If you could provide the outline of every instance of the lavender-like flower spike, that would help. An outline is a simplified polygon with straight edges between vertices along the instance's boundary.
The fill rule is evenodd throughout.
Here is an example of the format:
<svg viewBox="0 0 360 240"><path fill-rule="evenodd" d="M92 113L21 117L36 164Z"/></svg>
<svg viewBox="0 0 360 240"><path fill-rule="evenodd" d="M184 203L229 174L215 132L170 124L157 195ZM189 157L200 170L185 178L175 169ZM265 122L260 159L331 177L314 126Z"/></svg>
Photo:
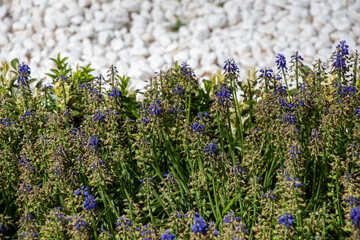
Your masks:
<svg viewBox="0 0 360 240"><path fill-rule="evenodd" d="M229 73L236 73L238 70L238 68L234 62L234 60L232 59L228 59L224 61L225 65L224 66L224 70Z"/></svg>
<svg viewBox="0 0 360 240"><path fill-rule="evenodd" d="M163 240L170 240L175 239L176 236L174 234L170 234L168 229L167 232L162 235L161 238Z"/></svg>
<svg viewBox="0 0 360 240"><path fill-rule="evenodd" d="M182 72L187 75L191 78L192 77L196 77L195 73L194 73L193 69L191 69L189 64L186 61L181 64L182 66L180 70Z"/></svg>
<svg viewBox="0 0 360 240"><path fill-rule="evenodd" d="M350 217L352 221L352 224L356 227L354 228L360 229L360 208L358 205L356 208L352 208Z"/></svg>
<svg viewBox="0 0 360 240"><path fill-rule="evenodd" d="M278 71L279 69L283 70L285 69L287 70L286 64L286 60L284 55L279 53L276 57L278 60L276 60L277 67Z"/></svg>
<svg viewBox="0 0 360 240"><path fill-rule="evenodd" d="M294 223L293 218L294 220L293 215L286 213L284 214L286 215L279 217L279 223L280 225L283 224L287 227L288 230L290 228L290 224L291 225Z"/></svg>
<svg viewBox="0 0 360 240"><path fill-rule="evenodd" d="M273 72L273 70L271 69L261 69L260 72L261 72L260 76L261 78L265 76L266 78L270 78L269 79L274 77Z"/></svg>
<svg viewBox="0 0 360 240"><path fill-rule="evenodd" d="M198 232L205 234L206 234L207 230L206 227L207 229L207 223L205 223L204 219L201 217L194 216L194 225L193 223L191 232L194 232L196 234Z"/></svg>
<svg viewBox="0 0 360 240"><path fill-rule="evenodd" d="M340 41L339 45L337 45L336 49L337 49L335 53L333 54L336 54L335 57L333 65L334 68L340 70L345 70L346 68L346 56L349 55L348 47L350 46L346 45L346 41L344 40L342 41Z"/></svg>
<svg viewBox="0 0 360 240"><path fill-rule="evenodd" d="M29 79L31 72L30 67L23 62L23 63L18 66L18 84L23 86L27 88L29 87L28 79Z"/></svg>

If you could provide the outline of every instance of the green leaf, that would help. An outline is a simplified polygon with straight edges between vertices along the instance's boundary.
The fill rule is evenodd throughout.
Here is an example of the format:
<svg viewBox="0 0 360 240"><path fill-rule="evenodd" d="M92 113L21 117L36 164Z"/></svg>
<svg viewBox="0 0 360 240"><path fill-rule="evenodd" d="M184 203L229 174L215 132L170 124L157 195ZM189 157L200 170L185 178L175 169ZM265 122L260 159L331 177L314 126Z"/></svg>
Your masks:
<svg viewBox="0 0 360 240"><path fill-rule="evenodd" d="M16 58L11 61L11 65L13 68L13 69L17 71L18 69L19 64L19 60Z"/></svg>

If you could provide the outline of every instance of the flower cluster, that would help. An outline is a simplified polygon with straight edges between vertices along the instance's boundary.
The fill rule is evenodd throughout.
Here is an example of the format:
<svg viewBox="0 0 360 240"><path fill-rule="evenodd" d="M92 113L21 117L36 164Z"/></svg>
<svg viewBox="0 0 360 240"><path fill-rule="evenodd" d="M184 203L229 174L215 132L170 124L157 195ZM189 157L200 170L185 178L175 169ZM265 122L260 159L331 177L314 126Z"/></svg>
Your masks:
<svg viewBox="0 0 360 240"><path fill-rule="evenodd" d="M87 195L89 196L85 196L84 208L87 210L95 209L96 205L96 199L91 195Z"/></svg>
<svg viewBox="0 0 360 240"><path fill-rule="evenodd" d="M223 69L228 73L229 73L233 74L238 72L238 68L234 62L234 60L232 59L228 59L224 61L225 64Z"/></svg>
<svg viewBox="0 0 360 240"><path fill-rule="evenodd" d="M268 69L264 68L266 69L260 69L260 74L261 72L260 76L261 78L266 77L268 79L270 79L274 77L273 71L272 69Z"/></svg>
<svg viewBox="0 0 360 240"><path fill-rule="evenodd" d="M356 227L354 228L360 229L360 208L358 205L356 208L352 208L350 217L352 221L352 224Z"/></svg>
<svg viewBox="0 0 360 240"><path fill-rule="evenodd" d="M206 224L204 220L201 216L200 218L198 213L196 213L194 217L194 222L192 226L191 232L194 232L195 234L199 232L199 233L206 234L207 230L207 222Z"/></svg>
<svg viewBox="0 0 360 240"><path fill-rule="evenodd" d="M17 82L18 80L18 85L20 85L26 88L30 87L29 86L29 82L28 82L31 72L30 67L24 63L23 63L18 66L18 75Z"/></svg>
<svg viewBox="0 0 360 240"><path fill-rule="evenodd" d="M7 127L11 124L13 124L15 123L11 120L13 119L11 119L7 117L8 118L6 118L2 121L0 121L0 123L5 124L6 128Z"/></svg>
<svg viewBox="0 0 360 240"><path fill-rule="evenodd" d="M115 87L114 90L113 88L110 94L109 92L109 96L111 97L118 98L116 97L121 97L122 96L122 92L121 91L116 89Z"/></svg>
<svg viewBox="0 0 360 240"><path fill-rule="evenodd" d="M196 123L193 123L190 127L193 129L195 133L199 132L202 133L205 128L205 126L200 123L194 122Z"/></svg>
<svg viewBox="0 0 360 240"><path fill-rule="evenodd" d="M216 143L211 142L207 145L204 151L206 153L210 156L215 155L213 154L217 155L218 154L216 150L216 149L218 145L219 144L215 144L219 142L218 141L214 142Z"/></svg>
<svg viewBox="0 0 360 240"><path fill-rule="evenodd" d="M217 90L216 94L215 94L218 99L220 103L220 104L224 105L227 100L231 100L231 92L227 85L228 84L222 84L222 86Z"/></svg>
<svg viewBox="0 0 360 240"><path fill-rule="evenodd" d="M280 226L281 224L285 225L288 230L292 224L294 224L293 218L294 220L294 218L292 214L285 213L284 216L280 216L279 218L279 222Z"/></svg>
<svg viewBox="0 0 360 240"><path fill-rule="evenodd" d="M277 67L278 70L282 69L280 70L284 71L282 70L287 70L286 63L286 59L284 55L279 53L276 57L277 59L276 61Z"/></svg>
<svg viewBox="0 0 360 240"><path fill-rule="evenodd" d="M347 68L346 63L346 56L349 55L348 47L350 46L346 45L346 41L344 40L339 42L341 43L336 47L337 51L333 53L336 54L335 57L333 65L334 68L338 70L344 70Z"/></svg>
<svg viewBox="0 0 360 240"><path fill-rule="evenodd" d="M194 73L193 69L191 69L189 64L186 61L182 63L181 66L182 66L180 70L183 73L191 78L196 77L195 73Z"/></svg>
<svg viewBox="0 0 360 240"><path fill-rule="evenodd" d="M164 240L171 240L175 239L176 236L174 234L170 234L168 229L167 232L161 235L161 239Z"/></svg>

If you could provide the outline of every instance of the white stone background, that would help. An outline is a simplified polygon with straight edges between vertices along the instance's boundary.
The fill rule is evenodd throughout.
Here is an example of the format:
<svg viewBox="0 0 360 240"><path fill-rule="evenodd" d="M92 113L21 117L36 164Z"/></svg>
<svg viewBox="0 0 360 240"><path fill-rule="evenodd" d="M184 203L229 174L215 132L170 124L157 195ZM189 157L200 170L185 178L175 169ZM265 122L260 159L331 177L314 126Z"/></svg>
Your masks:
<svg viewBox="0 0 360 240"><path fill-rule="evenodd" d="M143 89L147 81L157 72L173 65L175 61L182 62L186 60L195 71L197 77L207 77L223 67L224 61L232 57L242 70L241 75L245 75L244 68L253 66L259 69L265 67L276 68L275 60L278 53L284 54L289 62L291 55L298 50L307 64L312 64L317 59L328 60L340 40L346 40L352 53L360 47L360 0L208 0L87 0L0 0L0 60L8 61L17 58L31 67L32 77L43 78L55 64L48 58L56 58L58 53L63 57L69 57L68 62L73 69L78 64L85 66L90 63L95 70L94 75L101 73L105 75L111 65L117 66L119 74L132 77L132 88ZM169 29L178 19L184 24L176 33Z"/></svg>

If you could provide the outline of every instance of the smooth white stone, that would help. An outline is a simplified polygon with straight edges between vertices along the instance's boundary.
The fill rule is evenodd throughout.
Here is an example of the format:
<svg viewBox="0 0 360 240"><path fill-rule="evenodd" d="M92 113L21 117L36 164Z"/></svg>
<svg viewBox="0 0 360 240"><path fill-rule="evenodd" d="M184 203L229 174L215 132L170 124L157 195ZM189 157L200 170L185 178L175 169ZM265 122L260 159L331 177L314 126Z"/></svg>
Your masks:
<svg viewBox="0 0 360 240"><path fill-rule="evenodd" d="M197 58L191 58L187 61L191 68L195 69L195 70L199 68L200 67L199 62L201 61Z"/></svg>
<svg viewBox="0 0 360 240"><path fill-rule="evenodd" d="M145 33L141 36L143 40L143 42L144 40L147 45L151 44L155 40L152 34L148 33Z"/></svg>
<svg viewBox="0 0 360 240"><path fill-rule="evenodd" d="M17 58L21 61L24 61L28 52L29 51L25 49L20 47L17 47L15 48L11 51L7 57L10 61L15 58Z"/></svg>
<svg viewBox="0 0 360 240"><path fill-rule="evenodd" d="M154 4L149 1L142 1L141 4L141 12L149 12L152 8Z"/></svg>
<svg viewBox="0 0 360 240"><path fill-rule="evenodd" d="M131 54L137 56L142 56L147 57L149 54L149 52L147 48L143 47L135 48L136 47L132 48L131 47L130 52Z"/></svg>
<svg viewBox="0 0 360 240"><path fill-rule="evenodd" d="M98 33L98 43L103 46L107 46L109 44L111 37L111 31L103 31Z"/></svg>
<svg viewBox="0 0 360 240"><path fill-rule="evenodd" d="M147 80L151 78L154 72L152 68L150 67L148 62L142 59L138 59L138 60L133 62L130 64L130 68L128 74L131 78L140 79L144 81L145 80Z"/></svg>
<svg viewBox="0 0 360 240"><path fill-rule="evenodd" d="M253 58L257 60L258 62L262 57L262 55L261 48L257 41L252 41L249 43L251 50L251 51Z"/></svg>
<svg viewBox="0 0 360 240"><path fill-rule="evenodd" d="M0 21L0 33L4 33L9 32L11 28L11 24L12 24L9 19L5 19L5 20Z"/></svg>
<svg viewBox="0 0 360 240"><path fill-rule="evenodd" d="M97 56L101 56L105 55L105 51L104 47L100 46L95 44L93 47L94 54L92 55Z"/></svg>
<svg viewBox="0 0 360 240"><path fill-rule="evenodd" d="M65 27L69 25L70 23L70 21L67 15L68 14L62 13L56 13L54 16L55 23L57 27Z"/></svg>
<svg viewBox="0 0 360 240"><path fill-rule="evenodd" d="M72 6L68 6L68 10L66 12L68 17L71 18L78 16L83 16L84 14L84 9L80 7L75 3L73 3Z"/></svg>
<svg viewBox="0 0 360 240"><path fill-rule="evenodd" d="M111 40L110 45L112 50L116 52L117 52L122 49L125 45L124 41L120 38L115 38Z"/></svg>
<svg viewBox="0 0 360 240"><path fill-rule="evenodd" d="M225 14L223 13L215 15L213 15L208 17L208 25L210 29L222 28L223 27L227 24L227 18Z"/></svg>
<svg viewBox="0 0 360 240"><path fill-rule="evenodd" d="M152 10L151 13L152 20L156 23L160 24L164 22L164 13L162 9L161 11L161 8L155 5Z"/></svg>
<svg viewBox="0 0 360 240"><path fill-rule="evenodd" d="M177 41L172 42L170 45L168 45L165 50L167 52L172 52L179 48L179 45Z"/></svg>
<svg viewBox="0 0 360 240"><path fill-rule="evenodd" d="M126 33L122 35L123 38L125 43L128 45L132 45L133 40L133 36L129 33Z"/></svg>
<svg viewBox="0 0 360 240"><path fill-rule="evenodd" d="M117 64L113 64L117 67L118 72L120 76L127 75L129 70L129 65L124 61L119 60L115 63Z"/></svg>
<svg viewBox="0 0 360 240"><path fill-rule="evenodd" d="M215 53L214 52L211 52L207 53L203 53L202 57L201 58L200 63L202 66L206 66L210 65L215 64L215 63L217 59L217 57Z"/></svg>
<svg viewBox="0 0 360 240"><path fill-rule="evenodd" d="M91 6L91 0L79 0L77 1L79 6L83 8L87 8Z"/></svg>
<svg viewBox="0 0 360 240"><path fill-rule="evenodd" d="M336 14L332 16L331 22L332 24L336 30L341 31L348 31L350 28L350 23L347 17L341 14Z"/></svg>
<svg viewBox="0 0 360 240"><path fill-rule="evenodd" d="M56 45L56 43L54 39L51 38L49 39L46 41L45 40L46 47L51 49L52 48Z"/></svg>
<svg viewBox="0 0 360 240"><path fill-rule="evenodd" d="M107 30L111 30L110 31L114 29L115 27L114 23L110 22L95 22L94 27L95 31L98 32Z"/></svg>
<svg viewBox="0 0 360 240"><path fill-rule="evenodd" d="M189 57L189 52L186 50L182 51L180 51L174 54L173 58L175 62L176 61L181 62L188 61Z"/></svg>
<svg viewBox="0 0 360 240"><path fill-rule="evenodd" d="M12 30L15 31L20 31L25 30L25 26L22 22L18 21L16 22L14 22L12 26Z"/></svg>
<svg viewBox="0 0 360 240"><path fill-rule="evenodd" d="M152 69L154 69L156 71L160 70L165 64L165 61L160 54L154 54L150 55L147 59L147 60L149 63Z"/></svg>
<svg viewBox="0 0 360 240"><path fill-rule="evenodd" d="M333 1L331 4L331 8L333 12L336 12L342 9L343 7L342 3L339 1Z"/></svg>
<svg viewBox="0 0 360 240"><path fill-rule="evenodd" d="M129 49L125 48L126 49L121 49L119 53L118 52L119 56L120 61L121 60L128 61L130 62L131 54L130 56Z"/></svg>
<svg viewBox="0 0 360 240"><path fill-rule="evenodd" d="M118 60L118 56L115 52L107 51L106 50L105 58L107 59L107 63L111 65L111 64L115 64Z"/></svg>
<svg viewBox="0 0 360 240"><path fill-rule="evenodd" d="M102 11L99 10L94 12L94 17L97 22L101 22L105 20L106 16L106 13Z"/></svg>
<svg viewBox="0 0 360 240"><path fill-rule="evenodd" d="M258 31L264 34L274 34L276 29L276 26L274 22L270 22L263 24L259 24L257 28L258 28Z"/></svg>
<svg viewBox="0 0 360 240"><path fill-rule="evenodd" d="M178 33L180 36L184 36L185 37L189 36L191 32L190 31L188 27L186 26L181 26L179 29Z"/></svg>
<svg viewBox="0 0 360 240"><path fill-rule="evenodd" d="M302 37L309 38L315 35L316 34L316 30L315 29L312 25L313 24L308 23L304 23L302 22L300 26L302 29L301 37L302 35Z"/></svg>
<svg viewBox="0 0 360 240"><path fill-rule="evenodd" d="M33 28L35 29L33 30L37 31L43 28L44 27L43 24L44 13L45 11L39 8L33 8L29 11L31 11L31 15L30 22L28 22L32 24L32 26L37 26Z"/></svg>
<svg viewBox="0 0 360 240"><path fill-rule="evenodd" d="M315 55L315 50L313 46L311 45L307 45L304 51L304 57L314 57Z"/></svg>
<svg viewBox="0 0 360 240"><path fill-rule="evenodd" d="M155 36L159 42L162 47L166 47L171 43L171 39L166 33L165 35L157 36Z"/></svg>
<svg viewBox="0 0 360 240"><path fill-rule="evenodd" d="M83 21L84 23L84 17L80 15L79 15L72 17L70 20L71 23L76 25L80 25Z"/></svg>
<svg viewBox="0 0 360 240"><path fill-rule="evenodd" d="M167 53L163 54L162 56L166 63L167 64L171 66L174 64L174 61L171 55Z"/></svg>
<svg viewBox="0 0 360 240"><path fill-rule="evenodd" d="M0 20L2 20L7 14L9 10L7 5L3 5L1 6L0 7Z"/></svg>
<svg viewBox="0 0 360 240"><path fill-rule="evenodd" d="M4 45L8 44L8 37L4 34L0 34L0 46L4 46Z"/></svg>
<svg viewBox="0 0 360 240"><path fill-rule="evenodd" d="M140 1L133 0L131 1L123 1L122 4L123 7L130 12L138 12L140 11L141 5Z"/></svg>
<svg viewBox="0 0 360 240"><path fill-rule="evenodd" d="M112 12L108 13L105 21L114 23L115 29L119 29L123 28L126 24L130 23L130 20L127 12L120 12L116 11L118 12Z"/></svg>
<svg viewBox="0 0 360 240"><path fill-rule="evenodd" d="M33 41L30 39L26 39L22 42L22 46L23 45L25 49L34 51L35 52L40 50L39 46Z"/></svg>
<svg viewBox="0 0 360 240"><path fill-rule="evenodd" d="M209 35L209 31L205 29L204 29L202 30L201 30L195 33L195 34L193 39L197 40L199 43L203 43L207 38L208 40Z"/></svg>
<svg viewBox="0 0 360 240"><path fill-rule="evenodd" d="M108 66L110 64L108 63L106 58L102 56L97 56L93 58L91 64L94 69L99 70L100 70Z"/></svg>
<svg viewBox="0 0 360 240"><path fill-rule="evenodd" d="M358 22L356 23L360 23L360 2L356 2L352 4L348 7L348 12L351 17L356 21ZM0 18L1 20L1 16Z"/></svg>
<svg viewBox="0 0 360 240"><path fill-rule="evenodd" d="M352 26L351 31L352 32L357 36L360 36L360 25L358 24L356 24Z"/></svg>

